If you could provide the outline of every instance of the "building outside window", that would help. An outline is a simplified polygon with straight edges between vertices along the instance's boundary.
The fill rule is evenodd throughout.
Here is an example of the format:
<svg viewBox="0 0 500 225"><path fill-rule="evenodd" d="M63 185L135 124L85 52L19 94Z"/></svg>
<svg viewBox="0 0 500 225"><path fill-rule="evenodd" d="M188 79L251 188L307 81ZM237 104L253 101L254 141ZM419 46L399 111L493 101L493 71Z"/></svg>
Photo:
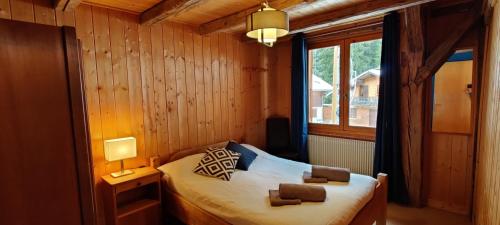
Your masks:
<svg viewBox="0 0 500 225"><path fill-rule="evenodd" d="M309 48L309 115L310 133L334 136L363 137L374 137L377 115L378 97L380 77L381 37L380 33L320 43L312 43Z"/></svg>

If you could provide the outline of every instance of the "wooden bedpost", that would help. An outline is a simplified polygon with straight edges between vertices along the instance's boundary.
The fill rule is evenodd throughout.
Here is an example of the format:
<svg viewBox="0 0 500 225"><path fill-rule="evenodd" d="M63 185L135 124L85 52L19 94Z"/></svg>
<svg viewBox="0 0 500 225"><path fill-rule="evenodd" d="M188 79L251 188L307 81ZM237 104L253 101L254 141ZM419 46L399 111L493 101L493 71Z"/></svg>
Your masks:
<svg viewBox="0 0 500 225"><path fill-rule="evenodd" d="M380 187L382 191L382 196L385 201L382 201L382 205L381 205L379 214L376 220L376 225L386 225L387 213L387 208L388 182L388 178L387 174L383 173L379 173L377 176L377 179L379 183Z"/></svg>

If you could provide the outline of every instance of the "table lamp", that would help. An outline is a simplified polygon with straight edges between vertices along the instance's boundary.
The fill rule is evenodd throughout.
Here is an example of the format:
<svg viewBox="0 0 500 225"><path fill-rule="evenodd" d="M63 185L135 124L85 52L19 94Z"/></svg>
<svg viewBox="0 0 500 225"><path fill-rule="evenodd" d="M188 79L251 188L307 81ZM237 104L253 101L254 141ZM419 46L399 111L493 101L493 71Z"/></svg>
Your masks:
<svg viewBox="0 0 500 225"><path fill-rule="evenodd" d="M104 144L105 156L106 161L116 161L120 160L121 166L121 171L112 173L111 174L112 177L118 177L126 175L133 174L133 170L124 170L124 159L133 158L137 156L136 143L136 139L133 137L127 137L115 139L105 140Z"/></svg>

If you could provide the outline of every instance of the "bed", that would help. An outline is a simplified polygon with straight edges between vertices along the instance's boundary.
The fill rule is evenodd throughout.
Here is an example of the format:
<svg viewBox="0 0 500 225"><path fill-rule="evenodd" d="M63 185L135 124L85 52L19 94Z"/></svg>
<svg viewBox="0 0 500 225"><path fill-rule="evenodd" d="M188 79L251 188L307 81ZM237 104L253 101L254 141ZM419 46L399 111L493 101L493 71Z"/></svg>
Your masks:
<svg viewBox="0 0 500 225"><path fill-rule="evenodd" d="M158 169L163 172L162 185L165 211L171 214L187 224L220 225L236 224L247 225L289 224L332 225L372 225L375 221L379 225L385 225L386 216L387 176L380 173L377 179L362 175L352 174L350 183L332 182L323 185L327 191L327 200L322 203L303 203L297 206L270 207L268 196L268 189L277 189L279 183L302 183L301 175L303 171L310 170L310 165L279 158L269 154L251 145L243 145L258 154L248 171L236 171L229 182L196 174L191 172L203 155L206 148L225 146L226 142L181 151L171 157Z"/></svg>

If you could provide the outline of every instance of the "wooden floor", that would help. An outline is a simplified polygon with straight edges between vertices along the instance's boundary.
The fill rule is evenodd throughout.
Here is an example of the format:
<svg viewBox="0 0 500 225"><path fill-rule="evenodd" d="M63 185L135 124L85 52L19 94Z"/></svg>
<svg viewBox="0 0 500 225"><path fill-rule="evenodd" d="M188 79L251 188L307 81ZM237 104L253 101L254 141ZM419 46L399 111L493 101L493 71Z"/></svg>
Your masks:
<svg viewBox="0 0 500 225"><path fill-rule="evenodd" d="M459 215L436 209L430 208L410 208L391 203L388 207L388 216L387 225L471 225L472 223L468 216Z"/></svg>

